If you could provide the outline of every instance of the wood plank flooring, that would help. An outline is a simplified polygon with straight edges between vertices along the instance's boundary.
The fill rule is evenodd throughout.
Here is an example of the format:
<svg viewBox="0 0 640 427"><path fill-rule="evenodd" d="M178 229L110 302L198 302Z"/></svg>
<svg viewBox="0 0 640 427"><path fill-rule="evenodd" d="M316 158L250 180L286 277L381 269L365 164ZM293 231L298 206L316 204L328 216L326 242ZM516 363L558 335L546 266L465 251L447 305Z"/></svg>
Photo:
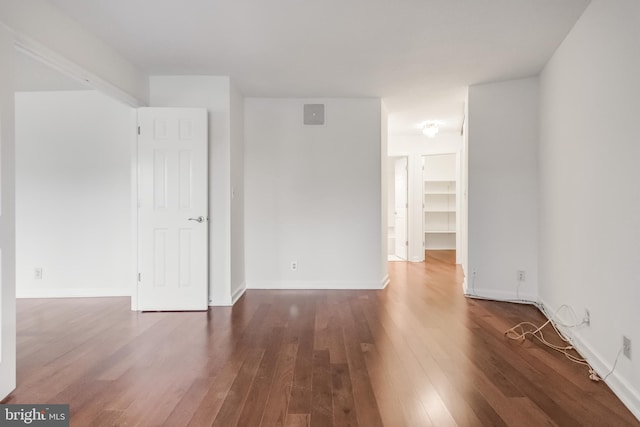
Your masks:
<svg viewBox="0 0 640 427"><path fill-rule="evenodd" d="M603 383L590 382L585 369L531 341L517 344L504 338L504 331L520 321L544 322L540 313L528 306L465 299L461 291L462 276L450 252L429 252L426 263L390 262L391 284L383 291L250 291L232 308L213 308L203 313L132 313L126 298L18 300L18 387L4 403L70 403L72 426L320 426L398 426L631 426L640 424Z"/></svg>

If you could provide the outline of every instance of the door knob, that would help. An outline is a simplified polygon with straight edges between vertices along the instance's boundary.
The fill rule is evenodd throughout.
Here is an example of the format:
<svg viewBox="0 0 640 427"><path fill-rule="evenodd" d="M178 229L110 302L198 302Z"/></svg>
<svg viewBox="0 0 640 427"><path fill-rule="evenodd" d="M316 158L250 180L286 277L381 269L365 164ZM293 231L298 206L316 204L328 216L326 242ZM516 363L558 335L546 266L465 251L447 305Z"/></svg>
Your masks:
<svg viewBox="0 0 640 427"><path fill-rule="evenodd" d="M204 222L205 218L202 216L200 216L196 218L188 218L189 221L195 221L199 223L200 223Z"/></svg>

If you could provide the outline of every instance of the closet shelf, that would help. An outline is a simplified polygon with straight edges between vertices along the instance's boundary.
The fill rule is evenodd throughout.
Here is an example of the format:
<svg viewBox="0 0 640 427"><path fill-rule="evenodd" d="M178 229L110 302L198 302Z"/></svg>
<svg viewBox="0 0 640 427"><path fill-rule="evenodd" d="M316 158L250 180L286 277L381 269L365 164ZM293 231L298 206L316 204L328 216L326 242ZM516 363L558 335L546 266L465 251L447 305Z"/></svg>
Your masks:
<svg viewBox="0 0 640 427"><path fill-rule="evenodd" d="M455 164L456 160L456 154L443 154L439 155L427 155L423 157L422 195L424 248L436 250L441 249L456 249L457 191L457 183L454 175L456 168Z"/></svg>

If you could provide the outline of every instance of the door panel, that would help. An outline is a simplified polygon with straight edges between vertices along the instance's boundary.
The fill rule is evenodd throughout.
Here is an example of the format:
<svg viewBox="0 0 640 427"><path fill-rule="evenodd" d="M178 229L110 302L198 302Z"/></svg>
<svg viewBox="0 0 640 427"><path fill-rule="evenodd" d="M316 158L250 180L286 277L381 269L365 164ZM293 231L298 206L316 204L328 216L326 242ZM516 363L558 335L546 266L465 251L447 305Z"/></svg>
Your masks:
<svg viewBox="0 0 640 427"><path fill-rule="evenodd" d="M140 274L138 304L139 310L206 310L208 306L207 290L208 286L208 222L206 218L208 209L207 168L207 114L205 109L141 108L138 114L140 133L138 140L139 184L139 239L140 245L139 268Z"/></svg>

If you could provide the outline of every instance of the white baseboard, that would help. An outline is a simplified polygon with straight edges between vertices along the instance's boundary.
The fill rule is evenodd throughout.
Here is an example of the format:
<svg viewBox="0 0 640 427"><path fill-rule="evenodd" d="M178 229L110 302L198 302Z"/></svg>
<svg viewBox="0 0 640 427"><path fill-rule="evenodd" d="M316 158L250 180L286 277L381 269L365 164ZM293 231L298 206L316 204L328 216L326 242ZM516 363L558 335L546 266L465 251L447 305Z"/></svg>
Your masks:
<svg viewBox="0 0 640 427"><path fill-rule="evenodd" d="M247 288L245 282L243 282L240 286L231 296L231 305L234 305L242 296L245 292Z"/></svg>
<svg viewBox="0 0 640 427"><path fill-rule="evenodd" d="M475 291L467 285L465 295L472 297L476 297L498 301L511 302L524 301L537 302L538 298L537 295L526 293L517 293L512 291L496 290L490 290L484 289Z"/></svg>
<svg viewBox="0 0 640 427"><path fill-rule="evenodd" d="M379 290L384 288L388 282L388 276L385 276L380 282L366 281L361 282L357 281L259 281L247 282L247 289L297 290Z"/></svg>
<svg viewBox="0 0 640 427"><path fill-rule="evenodd" d="M236 290L229 297L223 296L222 298L212 299L210 295L208 307L229 307L234 305L242 296L245 292L247 288L245 282L242 282Z"/></svg>
<svg viewBox="0 0 640 427"><path fill-rule="evenodd" d="M615 371L607 378L605 382L613 392L632 413L636 418L640 420L640 393L630 385L626 379L622 377ZM594 369L599 375L603 376L610 372L613 367L613 363L607 363L588 345L578 336L573 335L573 344L578 351Z"/></svg>
<svg viewBox="0 0 640 427"><path fill-rule="evenodd" d="M557 328L566 336L571 338L574 346L581 355L598 374L598 375L603 376L610 372L613 367L614 359L608 362L586 342L582 338L579 331L570 330L554 322ZM632 413L637 418L640 420L640 392L629 384L627 380L614 370L605 382L613 392ZM468 297L477 297L500 301L508 301L515 302L519 300L537 301L550 312L551 305L536 296L521 293L519 297L513 292L508 292L497 290L483 290L475 293L468 289Z"/></svg>
<svg viewBox="0 0 640 427"><path fill-rule="evenodd" d="M390 279L388 274L384 276L381 282L382 284L381 289L382 289L386 288L389 283L390 283Z"/></svg>
<svg viewBox="0 0 640 427"><path fill-rule="evenodd" d="M601 354L594 349L587 342L583 340L579 332L573 331L561 326L556 323L556 327L567 337L571 337L574 347L589 364L601 377L610 372L613 367L614 359L609 362L605 361ZM640 392L632 386L619 373L614 370L605 381L606 383L613 392L632 413L634 416L640 420ZM539 302L550 311L552 306L545 303L543 299ZM610 355L615 358L615 354Z"/></svg>
<svg viewBox="0 0 640 427"><path fill-rule="evenodd" d="M127 288L57 288L53 289L49 288L33 288L29 289L16 289L16 298L70 298L93 297L131 297L131 289Z"/></svg>

